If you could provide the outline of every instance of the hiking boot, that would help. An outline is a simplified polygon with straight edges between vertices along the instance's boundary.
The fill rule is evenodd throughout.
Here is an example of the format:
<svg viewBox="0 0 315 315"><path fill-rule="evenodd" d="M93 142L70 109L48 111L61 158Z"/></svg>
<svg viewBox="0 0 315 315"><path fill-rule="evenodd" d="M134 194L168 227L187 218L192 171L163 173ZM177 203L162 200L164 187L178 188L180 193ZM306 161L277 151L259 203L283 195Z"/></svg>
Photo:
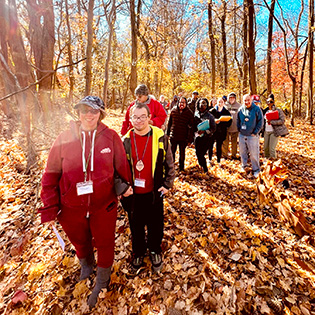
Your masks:
<svg viewBox="0 0 315 315"><path fill-rule="evenodd" d="M144 256L140 256L138 257L134 257L131 263L133 269L136 271L140 268L141 268L143 264Z"/></svg>
<svg viewBox="0 0 315 315"><path fill-rule="evenodd" d="M161 270L163 265L162 259L162 255L154 252L150 252L150 259L152 264L152 268L154 272L157 272Z"/></svg>

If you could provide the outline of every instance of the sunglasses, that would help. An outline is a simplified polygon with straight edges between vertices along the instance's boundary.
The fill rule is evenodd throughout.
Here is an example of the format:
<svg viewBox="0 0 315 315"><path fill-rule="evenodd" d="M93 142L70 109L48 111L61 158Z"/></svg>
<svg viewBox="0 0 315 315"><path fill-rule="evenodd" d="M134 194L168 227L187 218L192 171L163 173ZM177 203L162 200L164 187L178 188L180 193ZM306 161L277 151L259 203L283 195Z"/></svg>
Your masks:
<svg viewBox="0 0 315 315"><path fill-rule="evenodd" d="M101 110L90 108L81 108L79 109L80 113L85 114L90 113L94 115L98 114L100 111Z"/></svg>

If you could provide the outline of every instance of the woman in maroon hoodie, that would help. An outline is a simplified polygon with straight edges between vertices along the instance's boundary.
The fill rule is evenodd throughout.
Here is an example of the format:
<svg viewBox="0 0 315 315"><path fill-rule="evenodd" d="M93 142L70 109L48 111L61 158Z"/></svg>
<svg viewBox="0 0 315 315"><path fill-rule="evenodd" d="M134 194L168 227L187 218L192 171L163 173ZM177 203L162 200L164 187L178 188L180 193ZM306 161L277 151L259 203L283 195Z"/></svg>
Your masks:
<svg viewBox="0 0 315 315"><path fill-rule="evenodd" d="M55 141L50 151L42 180L42 187L41 198L44 205L40 210L42 223L58 219L69 239L74 246L81 265L80 281L87 278L93 273L94 256L93 245L97 248L98 254L96 284L88 301L89 307L95 307L99 292L109 284L111 269L114 257L115 230L117 213L117 198L114 182L115 176L119 176L124 182L131 182L130 170L122 142L116 132L105 125L100 121L105 117L104 102L96 96L86 96L75 107L80 121L70 123L70 129L60 134ZM132 189L126 185L121 194L127 196L132 193Z"/></svg>

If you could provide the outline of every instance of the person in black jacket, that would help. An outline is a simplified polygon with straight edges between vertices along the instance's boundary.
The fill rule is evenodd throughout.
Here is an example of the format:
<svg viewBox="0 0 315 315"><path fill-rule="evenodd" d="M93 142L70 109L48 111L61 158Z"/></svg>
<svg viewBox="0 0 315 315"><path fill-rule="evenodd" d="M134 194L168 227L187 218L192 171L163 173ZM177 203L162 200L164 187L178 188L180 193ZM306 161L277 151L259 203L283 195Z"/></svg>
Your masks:
<svg viewBox="0 0 315 315"><path fill-rule="evenodd" d="M192 130L194 119L193 114L187 106L187 100L185 97L181 97L177 106L173 108L170 114L167 130L167 134L170 138L171 148L173 156L175 162L175 155L178 145L179 147L179 170L182 171L184 170L185 154L185 150L187 145L192 142Z"/></svg>
<svg viewBox="0 0 315 315"><path fill-rule="evenodd" d="M195 134L195 148L198 161L199 164L203 169L205 173L208 171L207 163L205 157L205 155L209 148L210 139L215 131L216 127L215 121L213 115L209 111L209 100L205 98L201 98L197 100L195 116L194 118L195 122L194 126ZM208 128L204 130L198 127L199 124L207 121L208 119L209 124Z"/></svg>
<svg viewBox="0 0 315 315"><path fill-rule="evenodd" d="M222 97L217 100L217 105L215 105L215 107L210 110L210 113L214 116L216 124L216 130L213 136L210 140L209 149L209 157L210 163L211 163L213 152L213 147L215 141L216 143L216 149L217 161L220 166L220 162L222 154L222 144L226 138L228 126L229 128L232 123L232 119L230 112L226 109L224 105L225 103ZM226 121L222 121L222 116L230 116L231 118L230 119Z"/></svg>

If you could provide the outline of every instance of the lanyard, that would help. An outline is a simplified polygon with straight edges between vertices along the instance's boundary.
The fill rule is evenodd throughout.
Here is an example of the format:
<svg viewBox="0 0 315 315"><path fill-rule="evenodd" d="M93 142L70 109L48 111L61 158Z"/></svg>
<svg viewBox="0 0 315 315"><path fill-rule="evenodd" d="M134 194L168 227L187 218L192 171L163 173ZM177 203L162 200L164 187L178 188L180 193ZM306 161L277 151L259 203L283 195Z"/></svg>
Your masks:
<svg viewBox="0 0 315 315"><path fill-rule="evenodd" d="M85 156L86 140L86 136L84 131L81 131L83 139L83 141L81 137L80 136L80 140L82 149L82 161L84 177L84 182L86 181L87 177L87 169L90 161L91 159L91 164L90 169L92 173L94 170L94 148L95 142L96 130L94 130L92 136L92 142L91 147L87 160L86 160Z"/></svg>

